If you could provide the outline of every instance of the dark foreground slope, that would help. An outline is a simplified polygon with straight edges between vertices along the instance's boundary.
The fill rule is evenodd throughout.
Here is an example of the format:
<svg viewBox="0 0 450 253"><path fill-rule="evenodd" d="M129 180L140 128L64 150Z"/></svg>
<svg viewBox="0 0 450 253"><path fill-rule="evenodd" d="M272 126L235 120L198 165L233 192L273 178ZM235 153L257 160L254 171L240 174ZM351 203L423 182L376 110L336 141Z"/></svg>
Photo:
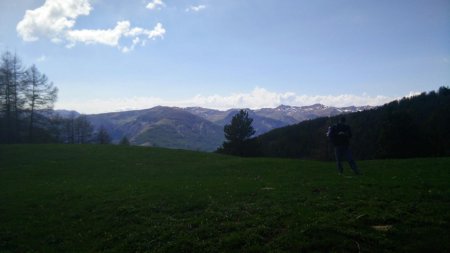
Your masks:
<svg viewBox="0 0 450 253"><path fill-rule="evenodd" d="M338 176L332 163L275 159L247 159L184 151L136 147L61 145L0 146L0 252L313 252L449 252L450 214L450 158L368 161L359 163L365 176L355 177L350 174Z"/></svg>

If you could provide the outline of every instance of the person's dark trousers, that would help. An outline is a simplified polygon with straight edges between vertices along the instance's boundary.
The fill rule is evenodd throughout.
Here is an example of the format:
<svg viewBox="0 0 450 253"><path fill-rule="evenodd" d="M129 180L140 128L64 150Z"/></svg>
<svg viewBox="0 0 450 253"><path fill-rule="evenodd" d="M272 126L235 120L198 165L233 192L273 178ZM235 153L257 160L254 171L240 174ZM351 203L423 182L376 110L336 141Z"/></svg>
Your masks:
<svg viewBox="0 0 450 253"><path fill-rule="evenodd" d="M335 148L335 152L337 164L338 171L341 175L343 173L343 169L342 162L344 159L347 160L351 168L355 174L359 175L360 173L358 168L354 160L353 159L351 152L348 146L336 146Z"/></svg>

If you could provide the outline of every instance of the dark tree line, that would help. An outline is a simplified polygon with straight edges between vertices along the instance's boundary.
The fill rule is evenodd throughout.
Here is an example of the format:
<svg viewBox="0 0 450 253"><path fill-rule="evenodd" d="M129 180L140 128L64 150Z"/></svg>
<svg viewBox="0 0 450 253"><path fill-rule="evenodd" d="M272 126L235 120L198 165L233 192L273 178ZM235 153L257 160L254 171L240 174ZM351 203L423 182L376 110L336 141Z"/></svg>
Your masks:
<svg viewBox="0 0 450 253"><path fill-rule="evenodd" d="M41 114L52 109L57 97L58 90L48 79L45 74L42 74L35 65L25 68L17 55L10 52L6 52L1 55L0 68L0 143L7 143L34 142L50 138L47 133L44 118Z"/></svg>
<svg viewBox="0 0 450 253"><path fill-rule="evenodd" d="M72 144L112 144L110 135L106 129L102 126L97 129L91 124L86 115L78 115L78 116L73 113L67 117L63 117L55 115L49 118L53 126L51 130L55 142L59 143Z"/></svg>
<svg viewBox="0 0 450 253"><path fill-rule="evenodd" d="M27 68L23 65L20 59L17 55L7 51L1 55L0 64L0 143L56 143L79 144L93 143L108 144L112 142L109 134L103 126L96 130L85 115L78 115L72 114L67 117L63 117L53 112L54 103L56 102L58 90L48 78L45 74L41 73L35 65ZM125 138L123 142L125 146L128 139Z"/></svg>
<svg viewBox="0 0 450 253"><path fill-rule="evenodd" d="M450 88L442 87L438 90L416 96L395 101L374 109L345 115L348 123L352 128L353 136L351 141L352 151L357 159L404 158L438 156L450 156ZM339 116L328 118L321 118L307 121L294 125L277 129L253 139L260 145L258 151L260 156L271 156L327 160L333 158L332 148L325 135L328 127L338 121Z"/></svg>

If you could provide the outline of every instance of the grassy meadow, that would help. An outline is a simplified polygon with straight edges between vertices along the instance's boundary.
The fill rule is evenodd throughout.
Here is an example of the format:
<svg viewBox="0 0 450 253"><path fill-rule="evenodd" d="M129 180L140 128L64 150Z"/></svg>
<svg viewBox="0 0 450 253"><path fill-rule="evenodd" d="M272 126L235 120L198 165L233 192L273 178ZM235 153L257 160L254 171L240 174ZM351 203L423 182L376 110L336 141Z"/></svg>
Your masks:
<svg viewBox="0 0 450 253"><path fill-rule="evenodd" d="M364 175L355 177L347 166L342 177L338 175L334 163L311 161L264 158L239 158L207 153L152 148L98 145L0 145L0 252L279 252L450 252L450 158L362 161L358 163Z"/></svg>

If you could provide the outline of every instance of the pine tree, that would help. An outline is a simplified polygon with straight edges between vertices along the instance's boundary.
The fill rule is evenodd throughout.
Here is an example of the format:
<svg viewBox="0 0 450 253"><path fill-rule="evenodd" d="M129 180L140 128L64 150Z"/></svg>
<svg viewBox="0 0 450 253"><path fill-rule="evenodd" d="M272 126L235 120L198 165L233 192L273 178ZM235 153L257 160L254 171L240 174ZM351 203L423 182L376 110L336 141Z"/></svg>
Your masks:
<svg viewBox="0 0 450 253"><path fill-rule="evenodd" d="M224 142L222 148L218 151L225 153L235 155L244 156L250 153L253 153L253 145L249 145L250 143L248 142L249 138L255 134L255 131L252 125L253 119L248 116L248 112L243 110L239 110L241 111L233 117L230 124L225 125L224 128L225 137L227 141Z"/></svg>
<svg viewBox="0 0 450 253"><path fill-rule="evenodd" d="M111 138L105 127L101 126L97 134L97 143L100 144L110 144L111 142Z"/></svg>
<svg viewBox="0 0 450 253"><path fill-rule="evenodd" d="M129 146L130 144L130 143L127 137L125 135L121 140L119 144L120 145Z"/></svg>

